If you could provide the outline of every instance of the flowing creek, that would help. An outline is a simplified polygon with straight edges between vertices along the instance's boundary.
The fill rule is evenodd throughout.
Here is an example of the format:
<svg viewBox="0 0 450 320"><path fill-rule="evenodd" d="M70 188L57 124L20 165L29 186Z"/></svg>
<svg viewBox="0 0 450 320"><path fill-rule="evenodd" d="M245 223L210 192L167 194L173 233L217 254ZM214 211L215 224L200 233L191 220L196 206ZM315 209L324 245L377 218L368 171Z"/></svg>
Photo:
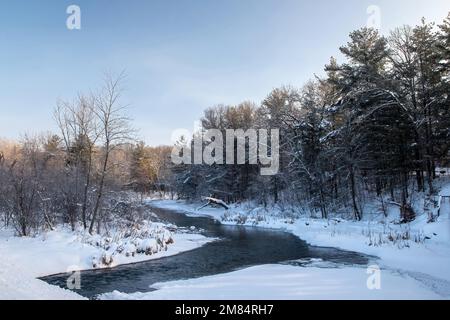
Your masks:
<svg viewBox="0 0 450 320"><path fill-rule="evenodd" d="M167 257L134 264L124 265L109 269L81 271L81 290L76 290L80 295L94 299L96 295L116 290L127 293L152 291L151 285L160 282L193 278L229 272L247 267L265 264L287 263L301 265L305 261L316 259L334 264L355 265L367 265L370 257L357 253L336 249L310 246L299 238L287 232L255 227L233 226L223 225L209 217L196 217L188 216L182 213L166 209L152 208L161 221L174 224L179 227L187 228L194 226L206 236L219 239L194 250ZM61 274L40 278L50 284L66 287L67 274Z"/></svg>

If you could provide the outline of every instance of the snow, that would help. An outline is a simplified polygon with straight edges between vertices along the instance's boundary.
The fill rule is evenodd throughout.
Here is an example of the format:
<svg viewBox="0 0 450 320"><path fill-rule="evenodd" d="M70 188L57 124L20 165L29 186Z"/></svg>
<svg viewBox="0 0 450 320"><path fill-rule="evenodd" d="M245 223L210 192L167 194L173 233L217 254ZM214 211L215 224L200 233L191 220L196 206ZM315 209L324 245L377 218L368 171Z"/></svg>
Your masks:
<svg viewBox="0 0 450 320"><path fill-rule="evenodd" d="M226 224L234 224L238 223L266 228L281 229L291 232L312 245L331 247L360 252L380 258L380 263L386 266L417 272L423 272L450 281L450 274L444 266L450 267L450 222L448 209L443 210L436 223L427 223L426 215L421 215L414 221L406 225L390 223L389 219L381 218L377 220L355 221L339 219L333 220L327 220L307 218L281 218L275 215L264 215L264 210L255 208L246 212L242 206L230 209L228 214L224 209L216 208L210 208L200 211L195 210L195 204L187 204L182 201L152 201L153 205L183 212L192 215L208 215ZM388 240L389 236L400 237L406 233L410 234L411 240L400 240L392 242ZM418 239L419 243L414 242L414 238Z"/></svg>
<svg viewBox="0 0 450 320"><path fill-rule="evenodd" d="M173 243L167 246L166 250L156 252L156 239L147 239L142 241L141 246L146 249L151 248L153 254L149 255L144 254L126 255L127 251L135 252L134 244L128 243L122 254L113 254L116 246L111 246L110 250L105 251L103 248L87 243L95 238L99 242L103 241L102 237L96 236L86 242L77 234L65 228L60 228L54 231L48 232L35 237L16 237L11 230L0 230L0 284L0 299L78 299L83 298L74 293L46 283L35 278L77 270L93 269L93 261L101 268L108 267L101 264L101 260L112 260L110 267L170 256L186 251L195 249L214 239L196 233L177 232L172 235Z"/></svg>
<svg viewBox="0 0 450 320"><path fill-rule="evenodd" d="M118 299L123 300L163 300L167 299L176 300L199 300L207 298L211 300L244 300L248 299L263 300L294 300L321 299L325 300L334 299L358 299L365 300L388 299L443 299L439 295L425 288L411 277L388 271L382 271L380 279L380 289L368 290L367 283L368 276L365 268L323 268L311 267L305 268L286 265L264 265L249 268L229 273L188 280L175 281L155 284L151 287L159 290L145 293L125 294L117 291L101 295L99 299L110 300Z"/></svg>
<svg viewBox="0 0 450 320"><path fill-rule="evenodd" d="M37 237L16 237L9 231L0 231L0 256L7 257L7 260L13 264L23 266L27 269L29 274L34 277L39 277L66 272L70 270L85 270L92 269L92 259L95 257L99 259L105 252L103 249L86 243L81 242L79 236L66 229L61 229L49 232ZM186 251L195 249L213 240L202 235L189 233L176 233L173 235L174 243L168 246L166 251L160 251L151 255L137 254L135 256L115 255L113 264L110 267L126 264L133 263L170 256ZM146 245L155 244L150 240L144 240ZM107 266L100 266L99 267L104 268Z"/></svg>
<svg viewBox="0 0 450 320"><path fill-rule="evenodd" d="M361 221L346 220L341 218L325 220L296 216L293 212L287 213L273 208L267 211L252 204L232 205L229 211L219 208L210 208L200 211L195 210L196 204L191 204L180 201L152 201L152 205L183 212L189 215L207 215L226 224L238 224L285 230L294 234L312 245L339 248L345 250L360 252L377 258L376 262L382 269L409 277L429 290L446 298L450 298L450 230L450 198L448 204L444 203L441 208L441 216L433 223L428 223L428 218L425 213L419 214L415 221L405 224L394 223L399 217L397 206L388 206L388 218L384 217L374 205L370 214L366 212L365 220ZM442 186L440 196L450 195L450 182ZM415 209L420 213L420 207L418 203ZM246 284L253 285L250 280ZM309 272L302 269L301 273ZM401 295L396 298L404 299ZM360 298L357 294L353 298ZM274 286L274 291L279 286Z"/></svg>
<svg viewBox="0 0 450 320"><path fill-rule="evenodd" d="M40 280L32 278L25 278L24 276L15 274L16 275L9 274L7 277L2 274L0 276L0 300L83 300L86 299L77 294L68 290L62 289L58 287L50 285Z"/></svg>
<svg viewBox="0 0 450 320"><path fill-rule="evenodd" d="M216 198L208 197L203 197L203 201L204 200L209 202L204 206L211 204L216 204L220 205L225 208L228 209L228 205L222 200Z"/></svg>
<svg viewBox="0 0 450 320"><path fill-rule="evenodd" d="M2 259L0 259L0 300L35 300L39 299L44 300L57 300L61 299L68 300L80 300L84 298L71 291L47 284L43 281L36 279L30 274L28 269L8 261L2 253Z"/></svg>
<svg viewBox="0 0 450 320"><path fill-rule="evenodd" d="M419 214L415 221L402 225L394 223L398 216L398 207L387 204L388 217L384 217L374 204L370 215L366 207L364 221L355 221L336 218L325 220L300 216L290 209L273 208L269 210L250 204L231 205L229 210L208 207L197 211L198 203L187 203L182 201L162 200L151 201L151 205L182 212L189 215L207 215L226 224L239 224L279 229L293 233L312 245L333 247L360 252L376 257L375 262L381 269L381 290L368 290L366 283L368 276L365 268L349 266L338 266L330 267L312 264L307 267L287 265L264 265L224 274L194 279L154 284L154 292L126 294L117 292L102 295L103 299L331 299L450 299L450 203L442 202L441 214L434 223L427 223L428 219L425 213ZM62 227L35 237L16 238L10 230L0 230L0 299L82 299L79 295L35 279L43 276L75 270L92 269L94 260L99 268L109 267L163 257L194 249L213 240L192 232L195 227L183 231L179 230L172 234L162 225L155 224L149 232L152 237L125 241L97 236L86 236ZM450 182L441 186L439 196L444 197L450 194ZM421 199L414 208L418 213L423 203Z"/></svg>
<svg viewBox="0 0 450 320"><path fill-rule="evenodd" d="M222 216L226 211L224 208L206 207L199 210L197 209L201 207L201 203L188 203L182 200L170 200L164 199L166 200L152 200L148 203L156 207L180 212L185 214L189 216L207 216L215 219L220 221Z"/></svg>
<svg viewBox="0 0 450 320"><path fill-rule="evenodd" d="M448 185L443 186L440 191L439 194L441 196L450 197L450 184L446 184Z"/></svg>

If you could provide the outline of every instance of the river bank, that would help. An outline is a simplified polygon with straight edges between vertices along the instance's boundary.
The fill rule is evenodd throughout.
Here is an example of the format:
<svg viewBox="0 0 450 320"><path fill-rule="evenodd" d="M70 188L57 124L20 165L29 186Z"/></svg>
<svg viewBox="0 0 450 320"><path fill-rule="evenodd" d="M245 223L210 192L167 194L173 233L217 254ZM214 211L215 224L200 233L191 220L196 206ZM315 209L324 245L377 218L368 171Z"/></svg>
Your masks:
<svg viewBox="0 0 450 320"><path fill-rule="evenodd" d="M412 278L398 274L388 272L381 274L381 290L370 290L366 287L368 276L365 268L351 267L342 268L336 267L302 267L276 264L278 265L262 265L248 268L228 273L194 279L156 283L152 287L158 290L152 292L127 294L117 291L101 295L99 299L108 300L248 300L343 300L351 299L364 300L417 299L421 300L434 299L444 299L440 295L426 288Z"/></svg>
<svg viewBox="0 0 450 320"><path fill-rule="evenodd" d="M188 232L185 230L171 233L171 243L164 248L159 248L150 255L145 253L137 254L138 248L134 247L134 253L125 252L132 249L130 244L124 245L122 254L117 254L118 244L124 240L118 239L105 246L105 237L90 236L81 231L73 232L68 228L62 226L53 231L42 233L34 237L16 237L11 229L0 229L0 255L2 259L0 266L0 299L85 299L74 292L48 284L36 278L72 271L107 268L171 256L194 249L214 240L197 233ZM146 243L153 245L156 241L150 241L154 237L153 233ZM162 224L155 224L154 230L158 231L162 228ZM109 265L102 264L102 259L108 259Z"/></svg>
<svg viewBox="0 0 450 320"><path fill-rule="evenodd" d="M264 215L254 208L247 212L241 207L235 207L228 211L211 208L199 211L197 205L176 201L151 201L151 206L164 208L187 227L192 222L175 212L183 212L190 216L208 216L222 222L214 224L211 219L201 219L199 225L212 224L216 227L240 224L257 227L261 230L280 229L296 235L311 244L329 247L338 247L378 256L380 258L356 265L341 263L350 257L345 257L336 263L321 258L321 254L295 265L270 264L272 260L259 260L263 253L267 253L271 258L282 249L289 253L306 245L294 242L292 248L286 246L279 240L266 239L270 232L260 235L271 244L281 244L270 251L263 241L250 241L260 245L256 252L244 243L239 245L242 257L252 253L257 259L252 264L260 264L249 268L244 265L236 271L224 268L224 262L217 258L217 251L223 255L227 248L212 246L209 256L202 256L199 250L190 251L193 255L184 256L176 254L204 245L210 238L197 234L184 234L192 239L183 239L174 234L175 243L168 246L168 250L154 255L151 259L171 256L176 258L175 262L169 258L158 260L159 269L151 265L139 271L143 264L138 264L131 268L105 270L107 277L113 279L113 274L122 273L125 288L127 281L141 281L145 289L149 285L157 291L143 292L129 288L128 293L119 292L120 284L111 285L111 291L100 296L101 299L221 299L423 299L449 299L450 286L445 277L449 255L445 251L445 241L441 241L442 232L435 232L444 225L442 220L432 226L432 230L422 228L420 216L413 226L407 226L410 233L432 238L416 242L412 239L400 239L388 242L382 241L384 234L394 235L402 230L376 224L372 221L355 222L342 220L293 219L288 216ZM0 234L0 255L10 257L0 267L0 286L3 292L10 292L3 298L46 299L75 299L83 297L35 279L39 276L66 271L68 265L85 263L88 270L93 247L76 241L70 233L58 231L51 232L36 238L17 238L3 230ZM370 276L366 271L369 264L375 263L381 268L380 288L370 289L367 282ZM204 276L196 270L189 276L185 269L187 259L193 266L215 264L215 274ZM13 278L17 265L23 274L17 287L36 287L35 291L24 292L14 289L12 283L18 280ZM180 266L183 277L170 275L160 277L168 268L173 269L176 264ZM237 237L241 239L246 229L236 229ZM149 269L158 274L156 278L148 277ZM281 256L276 261L290 260L289 256ZM130 258L122 263L139 262ZM101 277L102 273L94 273L93 278ZM229 242L217 241L219 246ZM312 257L312 252L306 252L308 257ZM117 265L122 265L121 261L116 259ZM176 259L181 259L181 263L176 263ZM255 233L251 227L248 232Z"/></svg>
<svg viewBox="0 0 450 320"><path fill-rule="evenodd" d="M374 213L362 221L353 221L340 218L326 220L303 217L292 218L289 214L281 214L272 208L270 213L264 209L253 206L238 205L226 210L219 208L205 208L201 210L196 210L201 206L197 203L188 203L181 201L157 201L151 201L152 205L182 212L189 215L207 215L225 224L238 224L255 226L263 228L279 229L291 232L312 245L337 248L354 251L373 256L378 257L376 264L383 270L400 274L413 278L425 287L445 298L450 298L450 275L447 270L450 265L450 212L444 210L434 223L427 223L427 217L423 214L418 216L415 221L405 225L395 223L395 212L394 207L387 217L381 214ZM450 190L448 185L443 187L441 192L445 193Z"/></svg>

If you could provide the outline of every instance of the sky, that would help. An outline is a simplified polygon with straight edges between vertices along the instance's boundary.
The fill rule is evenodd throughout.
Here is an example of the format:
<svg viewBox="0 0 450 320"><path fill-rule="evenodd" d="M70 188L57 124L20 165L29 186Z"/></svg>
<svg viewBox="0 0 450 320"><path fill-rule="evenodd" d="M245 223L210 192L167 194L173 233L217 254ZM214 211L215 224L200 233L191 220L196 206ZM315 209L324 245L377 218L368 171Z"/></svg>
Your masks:
<svg viewBox="0 0 450 320"><path fill-rule="evenodd" d="M259 103L275 88L284 85L300 86L316 74L321 75L324 66L332 55L340 58L338 48L346 43L350 32L366 25L372 14L367 12L371 5L379 6L381 32L385 34L390 30L404 24L417 24L422 16L440 23L450 10L450 0L341 0L124 0L0 0L0 138L17 139L26 133L33 134L47 131L58 132L52 114L58 99L72 100L80 92L87 92L100 88L104 72L119 73L124 70L127 75L124 85L123 103L130 105L129 113L133 119L133 126L139 130L139 138L151 145L170 144L173 130L184 128L192 130L196 120L200 118L204 109L219 104L236 104L248 100ZM78 5L81 11L81 30L69 30L65 23L69 16L66 12L68 5Z"/></svg>

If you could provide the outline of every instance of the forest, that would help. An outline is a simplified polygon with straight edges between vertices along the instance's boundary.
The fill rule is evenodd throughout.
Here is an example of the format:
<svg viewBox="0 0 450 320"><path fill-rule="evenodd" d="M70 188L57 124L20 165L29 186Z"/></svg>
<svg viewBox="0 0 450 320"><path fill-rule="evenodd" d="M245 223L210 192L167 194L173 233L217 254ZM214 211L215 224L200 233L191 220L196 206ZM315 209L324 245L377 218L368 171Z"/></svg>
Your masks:
<svg viewBox="0 0 450 320"><path fill-rule="evenodd" d="M203 129L217 128L221 129L278 128L280 132L280 174L269 177L259 176L258 165L210 166L180 166L173 168L175 190L180 197L195 199L209 195L232 202L255 200L266 205L277 203L294 203L310 212L317 212L325 219L330 212L351 211L354 219L362 219L365 199L387 195L402 208L402 218L406 221L415 216L409 204L414 193L425 192L429 197L429 206L433 206L433 181L439 174L439 167L448 165L450 141L449 69L450 65L450 16L440 26L423 20L415 27L405 26L395 29L386 37L380 35L376 30L365 28L352 32L348 43L339 48L346 61L340 64L332 57L325 67L326 76L313 78L301 88L285 87L275 89L259 104L244 102L236 106L219 105L206 110L201 120Z"/></svg>
<svg viewBox="0 0 450 320"><path fill-rule="evenodd" d="M364 215L364 203L370 199L386 199L401 206L401 221L411 221L415 214L410 204L415 194L424 193L428 197L424 211L433 208L435 192L433 182L440 174L440 168L450 165L450 15L440 24L429 23L424 19L415 26L402 26L383 36L375 29L363 28L350 33L348 43L339 48L344 62L332 57L325 67L324 76L315 76L301 88L286 86L274 89L261 103L245 101L237 105L216 105L205 110L201 122L203 130L218 129L224 132L228 129L280 129L280 162L279 173L272 176L260 175L261 164L254 164L247 158L245 164L224 165L188 164L173 164L170 157L172 146L151 147L137 141L138 134L128 114L128 108L122 98L124 75L106 75L100 89L89 94L80 94L72 100L57 102L53 117L60 131L31 136L25 134L20 141L0 141L0 209L5 225L14 227L19 235L26 236L42 229L51 229L58 223L67 223L74 229L80 225L94 235L118 216L132 218L139 207L124 207L122 203L141 200L149 194L195 201L209 196L231 203L253 201L266 207L292 205L302 208L304 214L326 218L339 212L360 221ZM190 144L192 137L181 137L178 144ZM132 197L136 192L141 195L138 200Z"/></svg>

